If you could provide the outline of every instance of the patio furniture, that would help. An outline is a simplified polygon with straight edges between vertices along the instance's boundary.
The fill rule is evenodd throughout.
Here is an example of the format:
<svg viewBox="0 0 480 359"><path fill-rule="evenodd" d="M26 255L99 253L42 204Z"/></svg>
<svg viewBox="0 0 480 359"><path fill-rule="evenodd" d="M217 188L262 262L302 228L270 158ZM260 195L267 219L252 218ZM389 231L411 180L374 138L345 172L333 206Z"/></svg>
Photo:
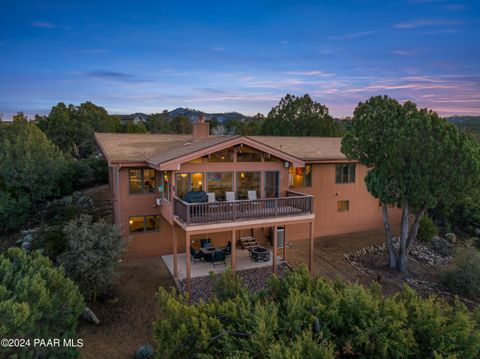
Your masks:
<svg viewBox="0 0 480 359"><path fill-rule="evenodd" d="M248 250L248 249L253 247L258 246L258 244L255 239L254 237L241 237L240 240L241 247Z"/></svg>
<svg viewBox="0 0 480 359"><path fill-rule="evenodd" d="M191 258L193 259L193 263L200 262L204 261L204 255L202 252L198 251L193 248L190 248L190 250Z"/></svg>
<svg viewBox="0 0 480 359"><path fill-rule="evenodd" d="M248 196L248 200L257 200L257 191L253 190L247 192Z"/></svg>
<svg viewBox="0 0 480 359"><path fill-rule="evenodd" d="M221 264L223 263L226 267L226 256L224 251L222 250L216 250L211 253L211 260L214 267L215 269L216 264Z"/></svg>
<svg viewBox="0 0 480 359"><path fill-rule="evenodd" d="M270 251L269 251L265 248L261 246L257 246L257 247L252 249L251 252L251 260L255 262L257 262L261 261L266 262L270 260Z"/></svg>
<svg viewBox="0 0 480 359"><path fill-rule="evenodd" d="M235 192L227 191L225 193L226 197L226 201L229 202L234 202L235 200Z"/></svg>
<svg viewBox="0 0 480 359"><path fill-rule="evenodd" d="M201 239L201 248L205 248L212 247L211 240L209 239Z"/></svg>
<svg viewBox="0 0 480 359"><path fill-rule="evenodd" d="M216 197L214 192L207 192L208 199L208 203L212 203L216 202Z"/></svg>
<svg viewBox="0 0 480 359"><path fill-rule="evenodd" d="M232 250L231 245L232 247L231 241L228 241L227 246L223 248L223 250L225 253L225 254L227 257L231 255L231 248Z"/></svg>
<svg viewBox="0 0 480 359"><path fill-rule="evenodd" d="M209 246L211 247L202 247L198 250L203 254L205 262L211 262L212 260L212 253L217 250L220 249L215 247Z"/></svg>

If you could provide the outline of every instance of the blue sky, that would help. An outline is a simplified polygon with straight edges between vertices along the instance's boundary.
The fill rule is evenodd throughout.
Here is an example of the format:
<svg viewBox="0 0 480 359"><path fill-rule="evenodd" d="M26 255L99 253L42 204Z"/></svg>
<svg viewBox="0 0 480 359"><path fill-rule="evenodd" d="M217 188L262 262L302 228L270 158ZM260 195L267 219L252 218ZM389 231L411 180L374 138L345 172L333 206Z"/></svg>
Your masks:
<svg viewBox="0 0 480 359"><path fill-rule="evenodd" d="M48 113L50 107L60 101L77 104L89 100L106 108L110 113L155 112L178 107L190 107L210 112L239 111L247 114L266 113L287 93L300 95L307 93L328 107L334 116L349 116L357 104L372 95L387 94L401 101L411 100L423 107L430 107L443 115L460 114L480 114L480 1L423 0L373 1L185 1L31 1L0 1L0 113L8 120L14 112Z"/></svg>

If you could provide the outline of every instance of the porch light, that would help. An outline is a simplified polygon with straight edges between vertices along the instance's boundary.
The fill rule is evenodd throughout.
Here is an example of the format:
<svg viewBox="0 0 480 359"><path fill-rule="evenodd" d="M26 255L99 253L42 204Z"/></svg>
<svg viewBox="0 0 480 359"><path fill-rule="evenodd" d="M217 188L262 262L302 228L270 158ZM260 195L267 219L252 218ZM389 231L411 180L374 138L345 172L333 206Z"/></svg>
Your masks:
<svg viewBox="0 0 480 359"><path fill-rule="evenodd" d="M186 173L182 173L180 176L183 178L187 177L187 174Z"/></svg>

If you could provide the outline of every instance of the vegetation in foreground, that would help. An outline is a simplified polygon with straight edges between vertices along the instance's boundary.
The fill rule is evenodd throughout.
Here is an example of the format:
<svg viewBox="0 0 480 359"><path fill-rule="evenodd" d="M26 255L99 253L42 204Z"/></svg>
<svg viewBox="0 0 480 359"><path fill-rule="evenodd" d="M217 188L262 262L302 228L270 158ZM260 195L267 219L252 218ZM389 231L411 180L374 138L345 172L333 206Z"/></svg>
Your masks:
<svg viewBox="0 0 480 359"><path fill-rule="evenodd" d="M53 266L52 262L37 251L28 254L19 248L11 248L0 254L0 338L19 338L30 339L30 345L22 349L0 347L0 358L39 358L46 357L55 359L74 358L78 355L76 348L61 347L59 348L33 347L33 338L54 338L72 340L76 341L76 333L77 321L84 308L83 298L73 281L65 277L63 268Z"/></svg>
<svg viewBox="0 0 480 359"><path fill-rule="evenodd" d="M407 286L391 297L383 297L377 284L368 289L359 285L342 282L332 282L320 277L311 279L305 266L285 275L284 280L272 277L266 290L257 294L251 293L246 290L232 271L228 271L220 276L216 285L216 297L209 302L197 305L189 304L186 297L160 288L157 297L159 307L164 319L154 323L154 338L158 357L197 358L339 358L362 357L396 358L477 358L480 354L480 313L471 314L467 308L457 301L453 307L435 297L423 299L413 290Z"/></svg>

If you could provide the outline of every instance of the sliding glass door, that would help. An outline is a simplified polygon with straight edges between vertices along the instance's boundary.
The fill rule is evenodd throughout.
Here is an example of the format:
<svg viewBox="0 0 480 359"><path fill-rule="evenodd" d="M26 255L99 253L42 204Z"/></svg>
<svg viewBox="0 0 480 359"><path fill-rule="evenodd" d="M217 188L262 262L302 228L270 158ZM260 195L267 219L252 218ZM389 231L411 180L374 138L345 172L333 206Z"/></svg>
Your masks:
<svg viewBox="0 0 480 359"><path fill-rule="evenodd" d="M261 172L237 172L237 179L236 177L237 185L237 199L242 200L248 199L248 191L256 191L256 196L258 200L261 197L260 190Z"/></svg>
<svg viewBox="0 0 480 359"><path fill-rule="evenodd" d="M273 172L265 172L265 197L268 198L275 198L279 196L279 172L275 172L271 171Z"/></svg>
<svg viewBox="0 0 480 359"><path fill-rule="evenodd" d="M203 191L203 173L176 173L176 196L183 199L186 194L191 191Z"/></svg>

